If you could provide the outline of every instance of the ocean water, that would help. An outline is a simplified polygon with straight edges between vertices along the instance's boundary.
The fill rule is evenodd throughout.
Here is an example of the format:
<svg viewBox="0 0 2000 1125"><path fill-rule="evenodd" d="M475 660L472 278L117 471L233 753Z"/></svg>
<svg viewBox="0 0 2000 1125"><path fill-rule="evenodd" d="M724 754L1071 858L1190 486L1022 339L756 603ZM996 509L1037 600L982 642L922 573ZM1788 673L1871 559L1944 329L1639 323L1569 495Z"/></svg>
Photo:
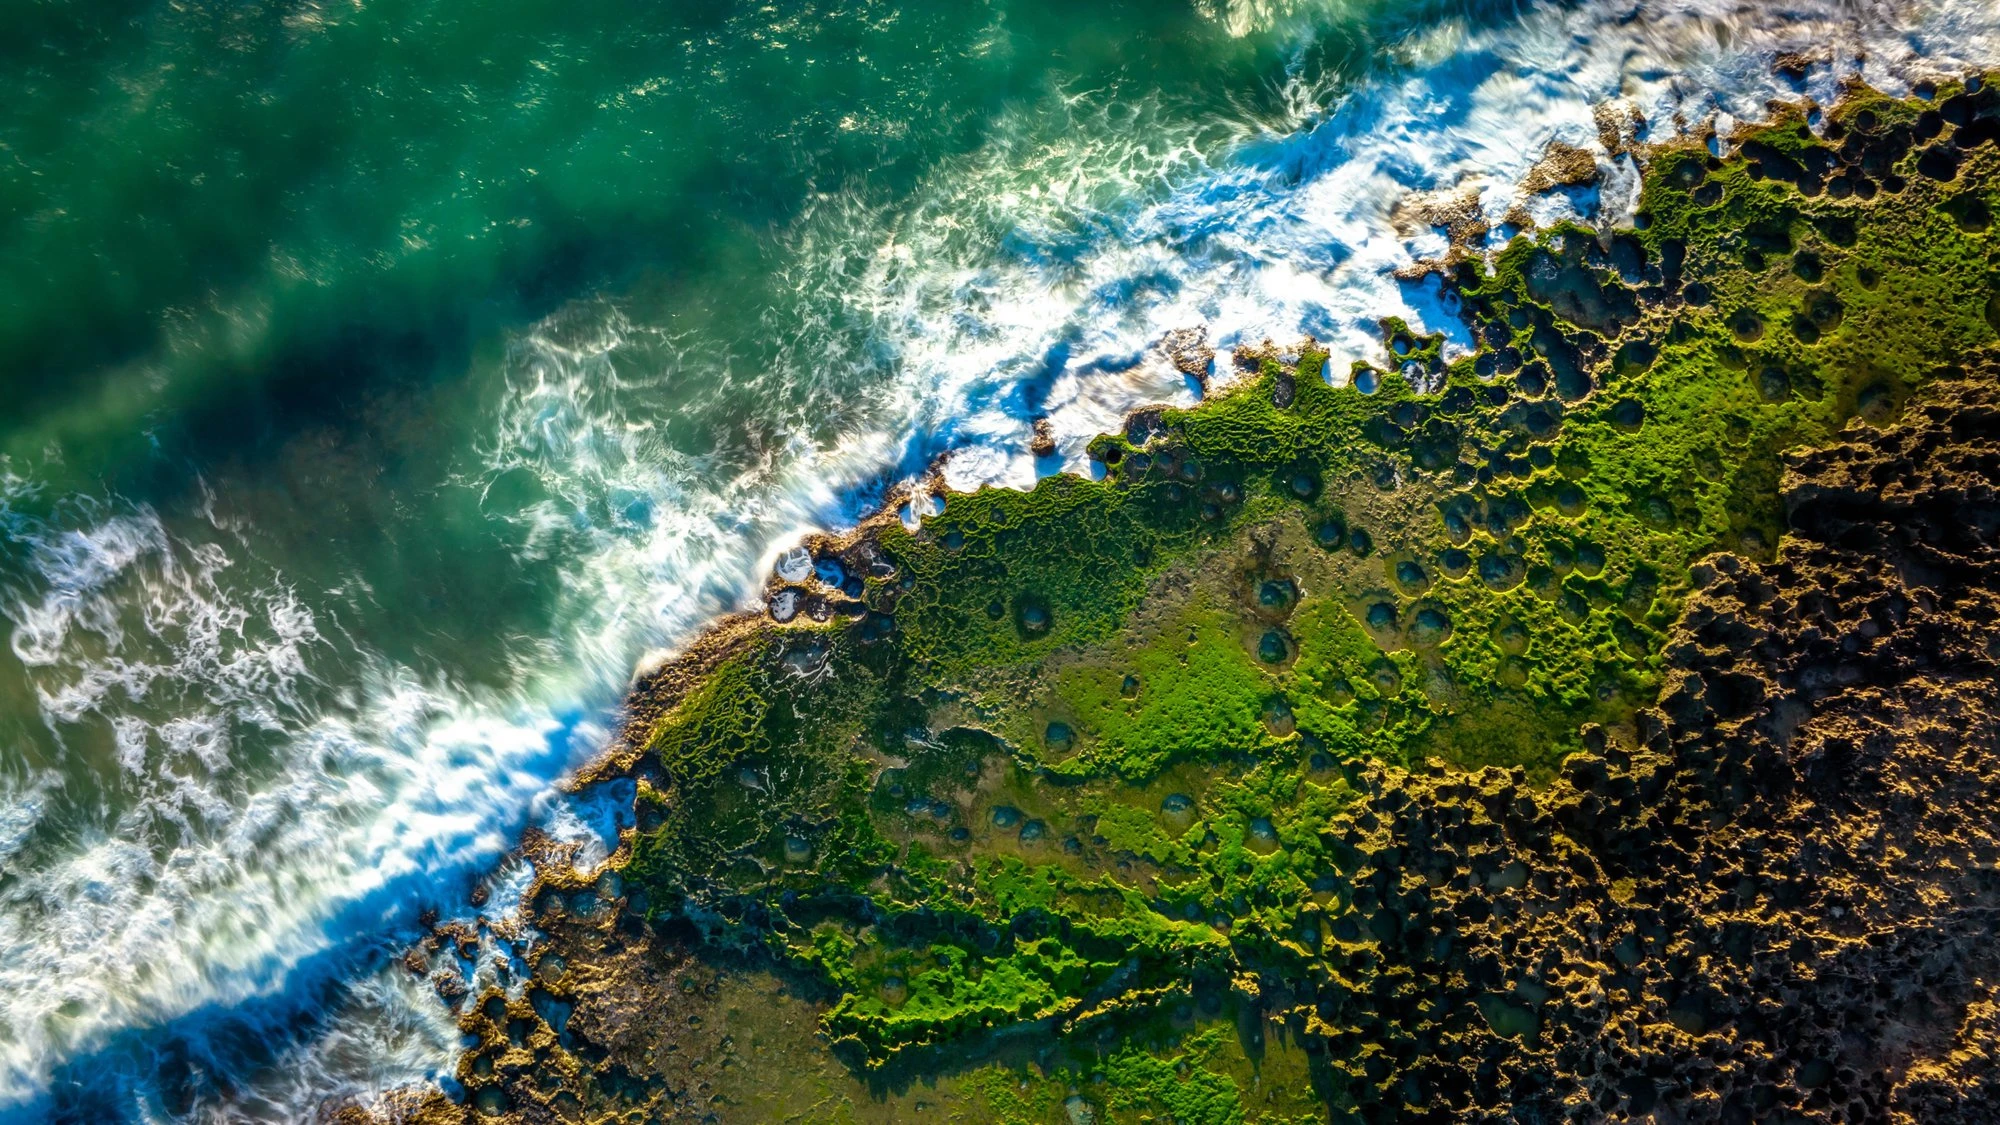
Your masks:
<svg viewBox="0 0 2000 1125"><path fill-rule="evenodd" d="M0 798L0 1121L303 1121L447 1073L458 1041L450 1010L394 964L429 910L482 928L478 979L500 979L526 935L508 914L525 872L506 853L532 826L601 859L621 794L564 794L559 783L604 743L629 678L724 612L751 608L764 571L803 531L846 526L939 463L953 486L1014 485L1083 465L1082 443L1134 405L1197 394L1157 349L1168 330L1203 329L1216 347L1313 335L1345 360L1376 357L1375 321L1390 314L1453 332L1435 287L1398 272L1445 247L1441 232L1408 217L1413 193L1450 193L1485 211L1614 223L1629 213L1637 166L1599 139L1605 106L1641 141L1704 136L1858 76L1891 90L2000 59L2000 14L1989 3L1675 0L1407 4L1390 0L666 3L616 11L548 0L300 3L25 0L0 51ZM1601 184L1525 197L1516 185L1553 140L1598 153ZM1803 81L1772 73L1784 50L1814 59ZM1055 457L1028 451L1036 418L1056 431Z"/></svg>

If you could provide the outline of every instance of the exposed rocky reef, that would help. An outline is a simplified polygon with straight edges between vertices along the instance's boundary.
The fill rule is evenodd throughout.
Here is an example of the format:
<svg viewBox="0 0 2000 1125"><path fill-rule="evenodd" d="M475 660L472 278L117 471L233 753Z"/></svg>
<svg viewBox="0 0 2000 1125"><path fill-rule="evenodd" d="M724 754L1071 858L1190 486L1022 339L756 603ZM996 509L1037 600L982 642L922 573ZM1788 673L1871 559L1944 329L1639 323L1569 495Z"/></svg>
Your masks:
<svg viewBox="0 0 2000 1125"><path fill-rule="evenodd" d="M1336 388L1315 345L1237 350L1242 376L1194 410L1144 410L1091 446L1103 478L1051 477L1032 491L954 494L914 531L888 518L785 559L771 582L769 619L736 619L637 689L622 746L593 777L631 780L636 824L601 874L542 864L531 907L541 940L529 981L476 994L441 968L437 987L463 995L462 1093L401 1111L407 1120L852 1121L1978 1121L1992 1114L2000 1001L2000 744L1992 712L2000 654L2000 253L1991 248L2000 94L1976 80L1904 102L1860 90L1810 125L1802 112L1738 134L1724 159L1690 146L1650 152L1637 229L1602 233L1565 225L1441 266L1477 350L1448 360L1442 338L1383 323L1395 371L1359 366Z"/></svg>

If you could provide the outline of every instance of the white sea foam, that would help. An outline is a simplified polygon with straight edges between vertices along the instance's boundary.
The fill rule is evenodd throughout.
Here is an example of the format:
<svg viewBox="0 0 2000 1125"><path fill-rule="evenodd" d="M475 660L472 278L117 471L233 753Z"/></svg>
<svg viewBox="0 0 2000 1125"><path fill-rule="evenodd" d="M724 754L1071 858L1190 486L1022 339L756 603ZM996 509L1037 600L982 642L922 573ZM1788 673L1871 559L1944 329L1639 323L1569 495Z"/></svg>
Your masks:
<svg viewBox="0 0 2000 1125"><path fill-rule="evenodd" d="M1468 188L1493 221L1518 201L1514 185L1554 139L1599 153L1605 186L1528 201L1539 219L1629 210L1630 161L1599 149L1593 107L1620 98L1644 113L1646 140L1763 113L1767 97L1829 99L1847 73L1893 90L1921 73L2000 58L1991 4L1621 2L1530 9L1501 22L1441 17L1360 83L1334 92L1296 82L1286 119L1183 122L1151 98L1076 96L1017 111L982 149L943 165L905 202L828 197L786 237L797 300L762 312L761 333L780 342L770 372L737 371L702 345L636 322L616 300L582 302L514 340L490 435L465 486L496 497L509 482L536 485L505 516L523 529L521 564L562 567L556 636L510 640L527 686L505 695L434 682L364 651L254 556L255 527L183 540L152 510L109 504L40 522L0 513L33 579L0 600L44 720L78 754L109 752L123 812L67 838L47 824L53 774L0 778L0 986L0 1105L34 1097L61 1063L104 1049L114 1033L268 1004L275 1020L297 975L380 963L346 955L394 942L392 922L434 886L487 869L531 818L580 842L585 863L601 858L610 801L550 797L550 783L602 745L601 717L645 651L670 649L721 612L750 607L764 574L805 528L840 528L944 454L950 483L1026 485L1058 465L1083 468L1082 444L1133 406L1195 393L1154 346L1169 330L1202 326L1218 348L1312 334L1347 361L1376 358L1378 316L1455 331L1435 287L1398 282L1396 271L1443 246L1436 232L1399 230L1391 214L1408 192ZM333 991L332 1012L197 1115L218 1120L292 1120L446 1067L457 1039L441 1006L399 971L368 969ZM1212 7L1234 29L1311 17L1311 5L1238 0ZM1800 90L1769 72L1775 51L1831 46ZM525 885L518 865L502 869L483 925L491 932ZM1049 419L1060 454L1038 464L1028 447L1036 418ZM106 751L78 733L95 719L109 735ZM721 394L745 396L741 419L716 404ZM504 949L472 971L498 980ZM160 1115L135 1086L134 1116Z"/></svg>
<svg viewBox="0 0 2000 1125"><path fill-rule="evenodd" d="M377 1119L397 1120L393 1110L437 1071L442 1060L453 1058L461 1035L446 1009L425 992L425 985L397 967L384 967L346 985L336 1003L316 1015L322 1033L303 1044L278 1052L263 1065L242 1076L228 1104L204 1104L187 1116L204 1122L299 1122L328 1120L330 1109L349 1105L382 1112Z"/></svg>
<svg viewBox="0 0 2000 1125"><path fill-rule="evenodd" d="M1061 123L1019 119L1013 131L934 179L914 206L894 214L825 214L800 237L816 246L852 246L848 257L825 256L809 285L826 299L802 302L794 363L828 349L827 324L862 323L870 329L840 361L879 367L905 422L904 467L951 450L950 483L1030 485L1039 471L1029 448L1033 417L1049 414L1067 467L1082 469L1082 445L1127 406L1188 397L1148 347L1171 329L1203 327L1218 348L1313 335L1334 354L1326 369L1339 379L1354 360L1384 361L1378 320L1390 314L1464 342L1434 283L1401 282L1398 271L1445 249L1440 232L1399 228L1393 212L1412 192L1470 191L1499 239L1502 217L1519 202L1539 221L1629 222L1638 175L1632 157L1603 150L1594 111L1609 102L1644 115L1636 140L1655 142L1765 116L1768 100L1833 102L1841 80L1853 75L1895 93L1921 77L1994 61L2000 13L1983 3L1851 4L1828 0L1784 4L1625 0L1534 8L1501 23L1446 17L1399 45L1392 63L1342 92L1300 90L1288 121L1176 124L1147 107L1076 100ZM1523 198L1517 184L1555 141L1596 154L1602 185ZM1776 54L1812 50L1822 59L1799 85L1772 73ZM1228 6L1230 21L1294 17L1302 5L1247 3ZM1203 136L1230 135L1221 151Z"/></svg>
<svg viewBox="0 0 2000 1125"><path fill-rule="evenodd" d="M545 702L486 698L419 682L379 661L369 672L355 713L326 713L299 699L311 652L328 644L282 582L258 588L220 578L231 562L218 543L178 543L151 512L139 508L76 529L24 534L41 581L0 607L15 624L14 651L32 676L46 722L73 738L88 735L78 720L97 715L108 726L119 770L104 783L122 809L103 829L35 849L29 844L52 788L47 778L10 793L0 816L0 847L27 860L0 892L0 1087L14 1099L33 1094L60 1060L101 1046L107 1032L245 1002L284 986L288 967L375 937L416 892L395 887L493 861L549 780L602 745L602 729L564 725ZM448 1060L449 1037L403 1037L385 1061L430 1042L422 1067L391 1066L395 1081L409 1081ZM350 1053L356 1038L392 1030L401 1015L374 1029L333 1021L325 1049ZM392 991L363 1004L369 986L356 985L342 1002L365 1016L409 991ZM261 738L274 746L263 761L239 743Z"/></svg>

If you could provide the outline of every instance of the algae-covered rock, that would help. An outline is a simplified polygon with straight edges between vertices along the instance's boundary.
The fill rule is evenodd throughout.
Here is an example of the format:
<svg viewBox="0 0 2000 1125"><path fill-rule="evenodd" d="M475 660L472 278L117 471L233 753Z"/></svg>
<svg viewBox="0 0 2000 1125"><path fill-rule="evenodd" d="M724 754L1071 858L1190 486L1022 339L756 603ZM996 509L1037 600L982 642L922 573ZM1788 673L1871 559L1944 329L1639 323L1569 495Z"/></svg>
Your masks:
<svg viewBox="0 0 2000 1125"><path fill-rule="evenodd" d="M1399 371L1332 386L1318 347L1238 349L1245 378L1194 409L1147 409L1089 445L1105 479L1053 475L1032 490L955 493L914 529L888 518L781 559L768 615L736 620L636 690L620 747L592 776L632 778L636 816L586 910L576 874L543 864L532 922L546 935L532 986L467 998L463 1103L427 1105L430 1120L902 1120L921 1112L996 1121L1975 1120L1993 1091L2000 741L1992 712L2000 652L2000 402L1990 224L2000 97L1955 85L1931 109L1858 90L1816 128L1794 115L1740 134L1726 159L1689 146L1649 152L1636 229L1605 234L1565 224L1441 267L1476 350L1447 361L1442 338L1383 322ZM1204 380L1213 357L1200 334L1176 334L1166 352Z"/></svg>

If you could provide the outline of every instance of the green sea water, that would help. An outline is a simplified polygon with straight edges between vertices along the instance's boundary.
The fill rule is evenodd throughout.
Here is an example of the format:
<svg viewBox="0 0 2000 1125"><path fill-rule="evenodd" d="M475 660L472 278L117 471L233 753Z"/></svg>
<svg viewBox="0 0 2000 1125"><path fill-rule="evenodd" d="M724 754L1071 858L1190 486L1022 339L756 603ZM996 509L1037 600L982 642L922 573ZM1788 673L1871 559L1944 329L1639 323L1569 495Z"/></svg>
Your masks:
<svg viewBox="0 0 2000 1125"><path fill-rule="evenodd" d="M1239 22L1187 3L665 3L612 8L550 2L473 5L392 1L369 3L32 3L17 11L0 58L0 192L7 268L0 278L0 343L10 356L5 446L16 457L58 445L96 463L118 460L120 438L139 426L179 423L197 449L266 443L376 382L460 376L481 344L587 290L644 280L679 291L665 306L674 324L700 327L782 299L784 263L771 253L771 236L832 195L890 207L943 158L980 146L1010 109L1060 96L1090 98L1137 91L1190 118L1274 114L1285 66L1348 66L1366 38L1359 19L1340 21L1299 59L1301 20Z"/></svg>

